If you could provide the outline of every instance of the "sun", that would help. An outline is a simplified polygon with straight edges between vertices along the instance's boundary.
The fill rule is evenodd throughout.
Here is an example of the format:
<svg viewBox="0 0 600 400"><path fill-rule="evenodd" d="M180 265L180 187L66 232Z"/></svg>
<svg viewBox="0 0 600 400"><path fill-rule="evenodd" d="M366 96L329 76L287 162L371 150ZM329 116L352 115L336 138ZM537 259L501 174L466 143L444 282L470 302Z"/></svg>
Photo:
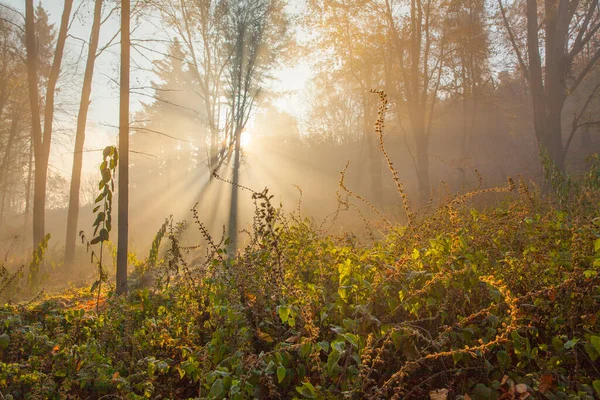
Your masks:
<svg viewBox="0 0 600 400"><path fill-rule="evenodd" d="M245 150L249 150L251 146L252 141L252 137L249 131L245 131L241 134L240 143L241 147L245 149Z"/></svg>

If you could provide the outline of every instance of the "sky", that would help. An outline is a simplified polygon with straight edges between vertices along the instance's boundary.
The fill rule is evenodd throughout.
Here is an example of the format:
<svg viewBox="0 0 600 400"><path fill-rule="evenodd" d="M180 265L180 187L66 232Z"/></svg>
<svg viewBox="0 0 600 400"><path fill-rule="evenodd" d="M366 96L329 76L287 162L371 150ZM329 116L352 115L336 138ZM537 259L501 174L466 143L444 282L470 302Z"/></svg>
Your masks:
<svg viewBox="0 0 600 400"><path fill-rule="evenodd" d="M119 64L119 41L118 36L96 61L91 101L86 134L84 165L84 175L94 174L101 161L101 148L117 142L119 110L118 80ZM301 61L296 65L283 67L273 72L275 80L267 84L267 89L281 93L274 105L279 108L299 117L307 110L302 91L311 78L310 63ZM62 82L67 85L75 82L75 87L70 91L78 96L81 83L71 77L83 75L87 53L87 48L83 41L89 40L93 10L93 1L87 0L83 2L75 0L74 11L79 4L83 4L70 29L65 51L65 60L76 66L71 76L67 75ZM70 176L72 165L72 151L78 102L71 99L71 115L61 119L60 128L56 135L57 145L52 146L51 165L55 171L66 177ZM154 77L149 71L153 60L160 58L159 54L132 49L132 64L131 87L148 87ZM154 38L165 39L166 34L159 25L157 20L148 22L142 21L140 25L132 24L133 33L131 38ZM99 49L108 44L118 31L119 25L118 13L114 13L101 28ZM63 8L64 0L41 0L42 4L49 14L50 21L58 29ZM130 107L132 114L142 108L142 102L151 102L151 98L147 96L132 95ZM24 0L1 0L6 4L24 13ZM302 0L290 1L290 7L292 11L301 9ZM159 52L165 52L159 43L146 44ZM36 6L41 1L35 1Z"/></svg>

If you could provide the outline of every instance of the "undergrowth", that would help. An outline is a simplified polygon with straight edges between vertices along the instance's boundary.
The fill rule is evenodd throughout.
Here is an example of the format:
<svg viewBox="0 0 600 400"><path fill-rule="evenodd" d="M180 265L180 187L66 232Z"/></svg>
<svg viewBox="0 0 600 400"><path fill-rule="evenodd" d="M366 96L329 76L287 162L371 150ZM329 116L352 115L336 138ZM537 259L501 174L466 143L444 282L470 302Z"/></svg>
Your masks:
<svg viewBox="0 0 600 400"><path fill-rule="evenodd" d="M115 298L104 290L99 299L87 290L64 293L27 306L7 305L0 309L0 390L3 398L55 399L103 398L154 399L205 398L500 399L594 399L600 393L600 196L596 172L588 174L569 202L531 190L521 178L517 186L511 179L506 187L476 190L444 200L434 212L414 213L407 198L402 198L408 224L399 226L386 222L384 236L366 244L349 235L340 237L327 233L322 224L297 214L285 215L272 204L268 191L251 192L256 205L255 219L244 250L235 258L227 257L227 238L213 239L193 209L193 224L165 222L157 234L147 260L137 262L130 295ZM331 219L340 217L353 198L366 202L341 184L339 209ZM186 229L199 229L205 241L198 246L183 246L181 236ZM479 196L497 196L502 204L477 210L469 202ZM405 196L401 183L396 182L400 196ZM386 154L394 180L398 179Z"/></svg>

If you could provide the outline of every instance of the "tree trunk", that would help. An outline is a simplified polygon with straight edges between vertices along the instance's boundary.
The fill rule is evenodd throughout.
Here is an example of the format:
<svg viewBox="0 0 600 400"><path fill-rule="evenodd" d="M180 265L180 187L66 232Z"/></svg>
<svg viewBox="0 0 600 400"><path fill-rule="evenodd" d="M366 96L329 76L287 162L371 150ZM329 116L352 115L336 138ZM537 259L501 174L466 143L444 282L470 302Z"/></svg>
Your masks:
<svg viewBox="0 0 600 400"><path fill-rule="evenodd" d="M53 124L55 91L60 72L69 23L73 0L65 0L53 62L46 89L46 96L44 118L44 129L42 133L39 103L38 66L35 31L35 20L33 0L26 0L26 27L25 31L26 39L28 87L32 122L32 137L35 159L33 218L33 248L35 249L45 236L45 211L46 195L47 173Z"/></svg>
<svg viewBox="0 0 600 400"><path fill-rule="evenodd" d="M424 132L422 133L417 133L416 141L417 155L418 180L419 188L419 196L421 204L427 204L430 198L430 185L429 166L428 141Z"/></svg>
<svg viewBox="0 0 600 400"><path fill-rule="evenodd" d="M585 150L590 150L592 146L591 134L590 133L591 128L588 126L583 128L583 130L581 134L581 148Z"/></svg>
<svg viewBox="0 0 600 400"><path fill-rule="evenodd" d="M130 0L121 0L122 9L121 16L121 49L120 88L120 115L119 138L119 175L118 188L119 192L118 201L118 237L116 283L116 293L121 294L127 291L128 234L129 177L128 173L129 161L129 100L130 78Z"/></svg>
<svg viewBox="0 0 600 400"><path fill-rule="evenodd" d="M80 204L80 191L83 153L85 138L87 118L89 108L95 62L98 44L101 21L102 6L103 0L96 0L95 4L94 17L90 38L90 42L88 50L88 55L85 72L77 124L72 172L70 190L65 248L65 264L70 265L74 262L77 236L77 228Z"/></svg>
<svg viewBox="0 0 600 400"><path fill-rule="evenodd" d="M239 189L238 191L239 179L240 157L241 148L240 144L241 132L238 130L235 135L235 142L234 159L232 183L232 188L230 206L228 229L229 237L230 240L228 248L228 252L231 257L235 256L237 249L237 245L238 201Z"/></svg>
<svg viewBox="0 0 600 400"><path fill-rule="evenodd" d="M29 224L30 217L30 213L31 205L30 207L31 195L31 189L33 170L33 143L30 143L29 150L28 170L28 174L25 189L25 199L24 222L24 231Z"/></svg>

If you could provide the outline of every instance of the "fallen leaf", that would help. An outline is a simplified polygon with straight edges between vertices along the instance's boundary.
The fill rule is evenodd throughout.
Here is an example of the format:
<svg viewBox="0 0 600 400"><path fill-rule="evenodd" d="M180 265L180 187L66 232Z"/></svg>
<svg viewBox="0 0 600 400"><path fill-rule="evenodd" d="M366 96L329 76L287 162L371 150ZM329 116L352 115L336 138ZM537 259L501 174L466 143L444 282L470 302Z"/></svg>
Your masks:
<svg viewBox="0 0 600 400"><path fill-rule="evenodd" d="M548 391L552 388L553 382L553 380L552 375L548 374L543 374L540 379L539 390L542 394Z"/></svg>
<svg viewBox="0 0 600 400"><path fill-rule="evenodd" d="M112 377L112 381L115 381L119 379L120 378L120 374L117 370L113 375Z"/></svg>
<svg viewBox="0 0 600 400"><path fill-rule="evenodd" d="M300 336L298 335L294 336L292 336L285 340L285 342L290 343L296 343L298 340Z"/></svg>
<svg viewBox="0 0 600 400"><path fill-rule="evenodd" d="M509 378L509 376L508 375L504 375L502 378L501 383L501 385L504 385L507 381Z"/></svg>
<svg viewBox="0 0 600 400"><path fill-rule="evenodd" d="M517 393L520 394L528 393L527 392L528 390L527 385L520 383L522 384L517 384L515 388Z"/></svg>
<svg viewBox="0 0 600 400"><path fill-rule="evenodd" d="M448 394L450 392L446 389L437 389L429 392L430 400L447 400Z"/></svg>
<svg viewBox="0 0 600 400"><path fill-rule="evenodd" d="M464 400L471 400L471 397L467 394L465 392L465 395L463 397Z"/></svg>

